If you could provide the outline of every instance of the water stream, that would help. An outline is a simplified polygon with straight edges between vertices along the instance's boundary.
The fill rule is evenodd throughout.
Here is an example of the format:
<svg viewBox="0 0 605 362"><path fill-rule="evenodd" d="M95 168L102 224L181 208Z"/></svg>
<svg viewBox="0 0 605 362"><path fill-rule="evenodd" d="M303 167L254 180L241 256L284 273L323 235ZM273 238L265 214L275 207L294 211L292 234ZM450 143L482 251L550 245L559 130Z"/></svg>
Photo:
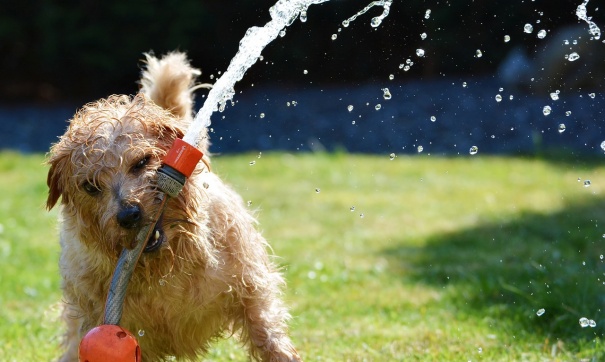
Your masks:
<svg viewBox="0 0 605 362"><path fill-rule="evenodd" d="M244 36L240 41L238 51L231 61L227 69L215 83L201 109L196 115L183 140L191 145L198 146L202 138L202 129L211 125L210 119L213 112L224 110L228 102L232 100L235 93L234 89L235 83L241 80L246 72L259 58L263 49L277 37L284 34L284 29L290 25L298 18L305 23L307 16L307 9L310 5L323 3L330 0L280 0L269 9L271 20L262 27L252 27L247 30ZM356 14L343 22L343 26L347 26L351 22L374 6L382 6L384 12L380 15L371 19L371 27L378 27L386 16L388 16L392 0L374 1Z"/></svg>

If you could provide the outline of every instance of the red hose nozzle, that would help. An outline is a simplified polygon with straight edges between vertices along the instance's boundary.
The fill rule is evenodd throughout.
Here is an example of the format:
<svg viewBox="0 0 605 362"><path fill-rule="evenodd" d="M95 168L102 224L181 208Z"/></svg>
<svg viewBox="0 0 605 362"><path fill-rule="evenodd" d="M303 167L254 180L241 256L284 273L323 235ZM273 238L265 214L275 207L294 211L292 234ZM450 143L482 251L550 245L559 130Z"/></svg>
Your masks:
<svg viewBox="0 0 605 362"><path fill-rule="evenodd" d="M195 147L187 143L181 139L175 139L174 143L163 160L163 165L158 171L158 187L167 194L172 197L176 197L184 186L186 179L191 176L201 158L203 157L203 153Z"/></svg>

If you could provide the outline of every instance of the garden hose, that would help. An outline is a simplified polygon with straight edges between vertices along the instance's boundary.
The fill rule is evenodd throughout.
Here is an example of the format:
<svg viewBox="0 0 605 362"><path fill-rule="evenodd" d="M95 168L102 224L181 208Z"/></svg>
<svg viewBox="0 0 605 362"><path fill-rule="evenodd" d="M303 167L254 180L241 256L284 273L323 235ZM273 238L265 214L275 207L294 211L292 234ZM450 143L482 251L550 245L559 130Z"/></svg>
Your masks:
<svg viewBox="0 0 605 362"><path fill-rule="evenodd" d="M164 210L168 197L176 197L183 188L187 178L191 176L203 154L200 150L180 139L176 139L163 161L162 165L157 172L157 185L162 194L160 207L156 211L152 218L153 222L143 227L136 236L134 248L130 249L125 248L120 255L111 282L105 307L104 324L89 331L80 343L79 355L80 361L92 362L99 361L140 361L141 353L135 337L128 331L119 327L127 288L131 276L143 250Z"/></svg>

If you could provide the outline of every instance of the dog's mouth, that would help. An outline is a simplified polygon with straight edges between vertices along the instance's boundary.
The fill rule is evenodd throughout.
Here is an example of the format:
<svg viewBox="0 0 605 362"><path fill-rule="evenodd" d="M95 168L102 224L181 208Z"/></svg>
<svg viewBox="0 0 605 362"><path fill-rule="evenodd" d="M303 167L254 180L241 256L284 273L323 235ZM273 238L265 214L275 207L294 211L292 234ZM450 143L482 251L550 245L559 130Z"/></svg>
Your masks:
<svg viewBox="0 0 605 362"><path fill-rule="evenodd" d="M155 226L148 240L147 239L147 244L143 250L144 253L150 253L159 250L162 245L166 242L167 238L163 228L163 213L162 213Z"/></svg>

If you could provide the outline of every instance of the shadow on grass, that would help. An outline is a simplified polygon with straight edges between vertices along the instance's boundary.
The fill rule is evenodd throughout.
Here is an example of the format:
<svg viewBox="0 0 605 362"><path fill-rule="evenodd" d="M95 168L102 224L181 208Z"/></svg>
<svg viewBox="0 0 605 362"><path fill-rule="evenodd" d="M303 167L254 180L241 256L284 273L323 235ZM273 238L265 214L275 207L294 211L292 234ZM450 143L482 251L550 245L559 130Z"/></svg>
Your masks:
<svg viewBox="0 0 605 362"><path fill-rule="evenodd" d="M514 328L523 328L526 332L554 339L559 338L567 342L604 336L605 328L605 315L602 309L605 303L605 261L602 257L605 253L605 199L596 197L590 200L569 205L562 211L550 214L522 213L515 219L483 224L474 228L432 236L423 247L401 246L384 250L385 254L405 280L445 289L446 298L444 302L456 309L458 314L481 320L486 317L499 321L505 321ZM594 320L597 327L581 327L578 320L583 317ZM544 315L536 316L539 309L545 309Z"/></svg>

